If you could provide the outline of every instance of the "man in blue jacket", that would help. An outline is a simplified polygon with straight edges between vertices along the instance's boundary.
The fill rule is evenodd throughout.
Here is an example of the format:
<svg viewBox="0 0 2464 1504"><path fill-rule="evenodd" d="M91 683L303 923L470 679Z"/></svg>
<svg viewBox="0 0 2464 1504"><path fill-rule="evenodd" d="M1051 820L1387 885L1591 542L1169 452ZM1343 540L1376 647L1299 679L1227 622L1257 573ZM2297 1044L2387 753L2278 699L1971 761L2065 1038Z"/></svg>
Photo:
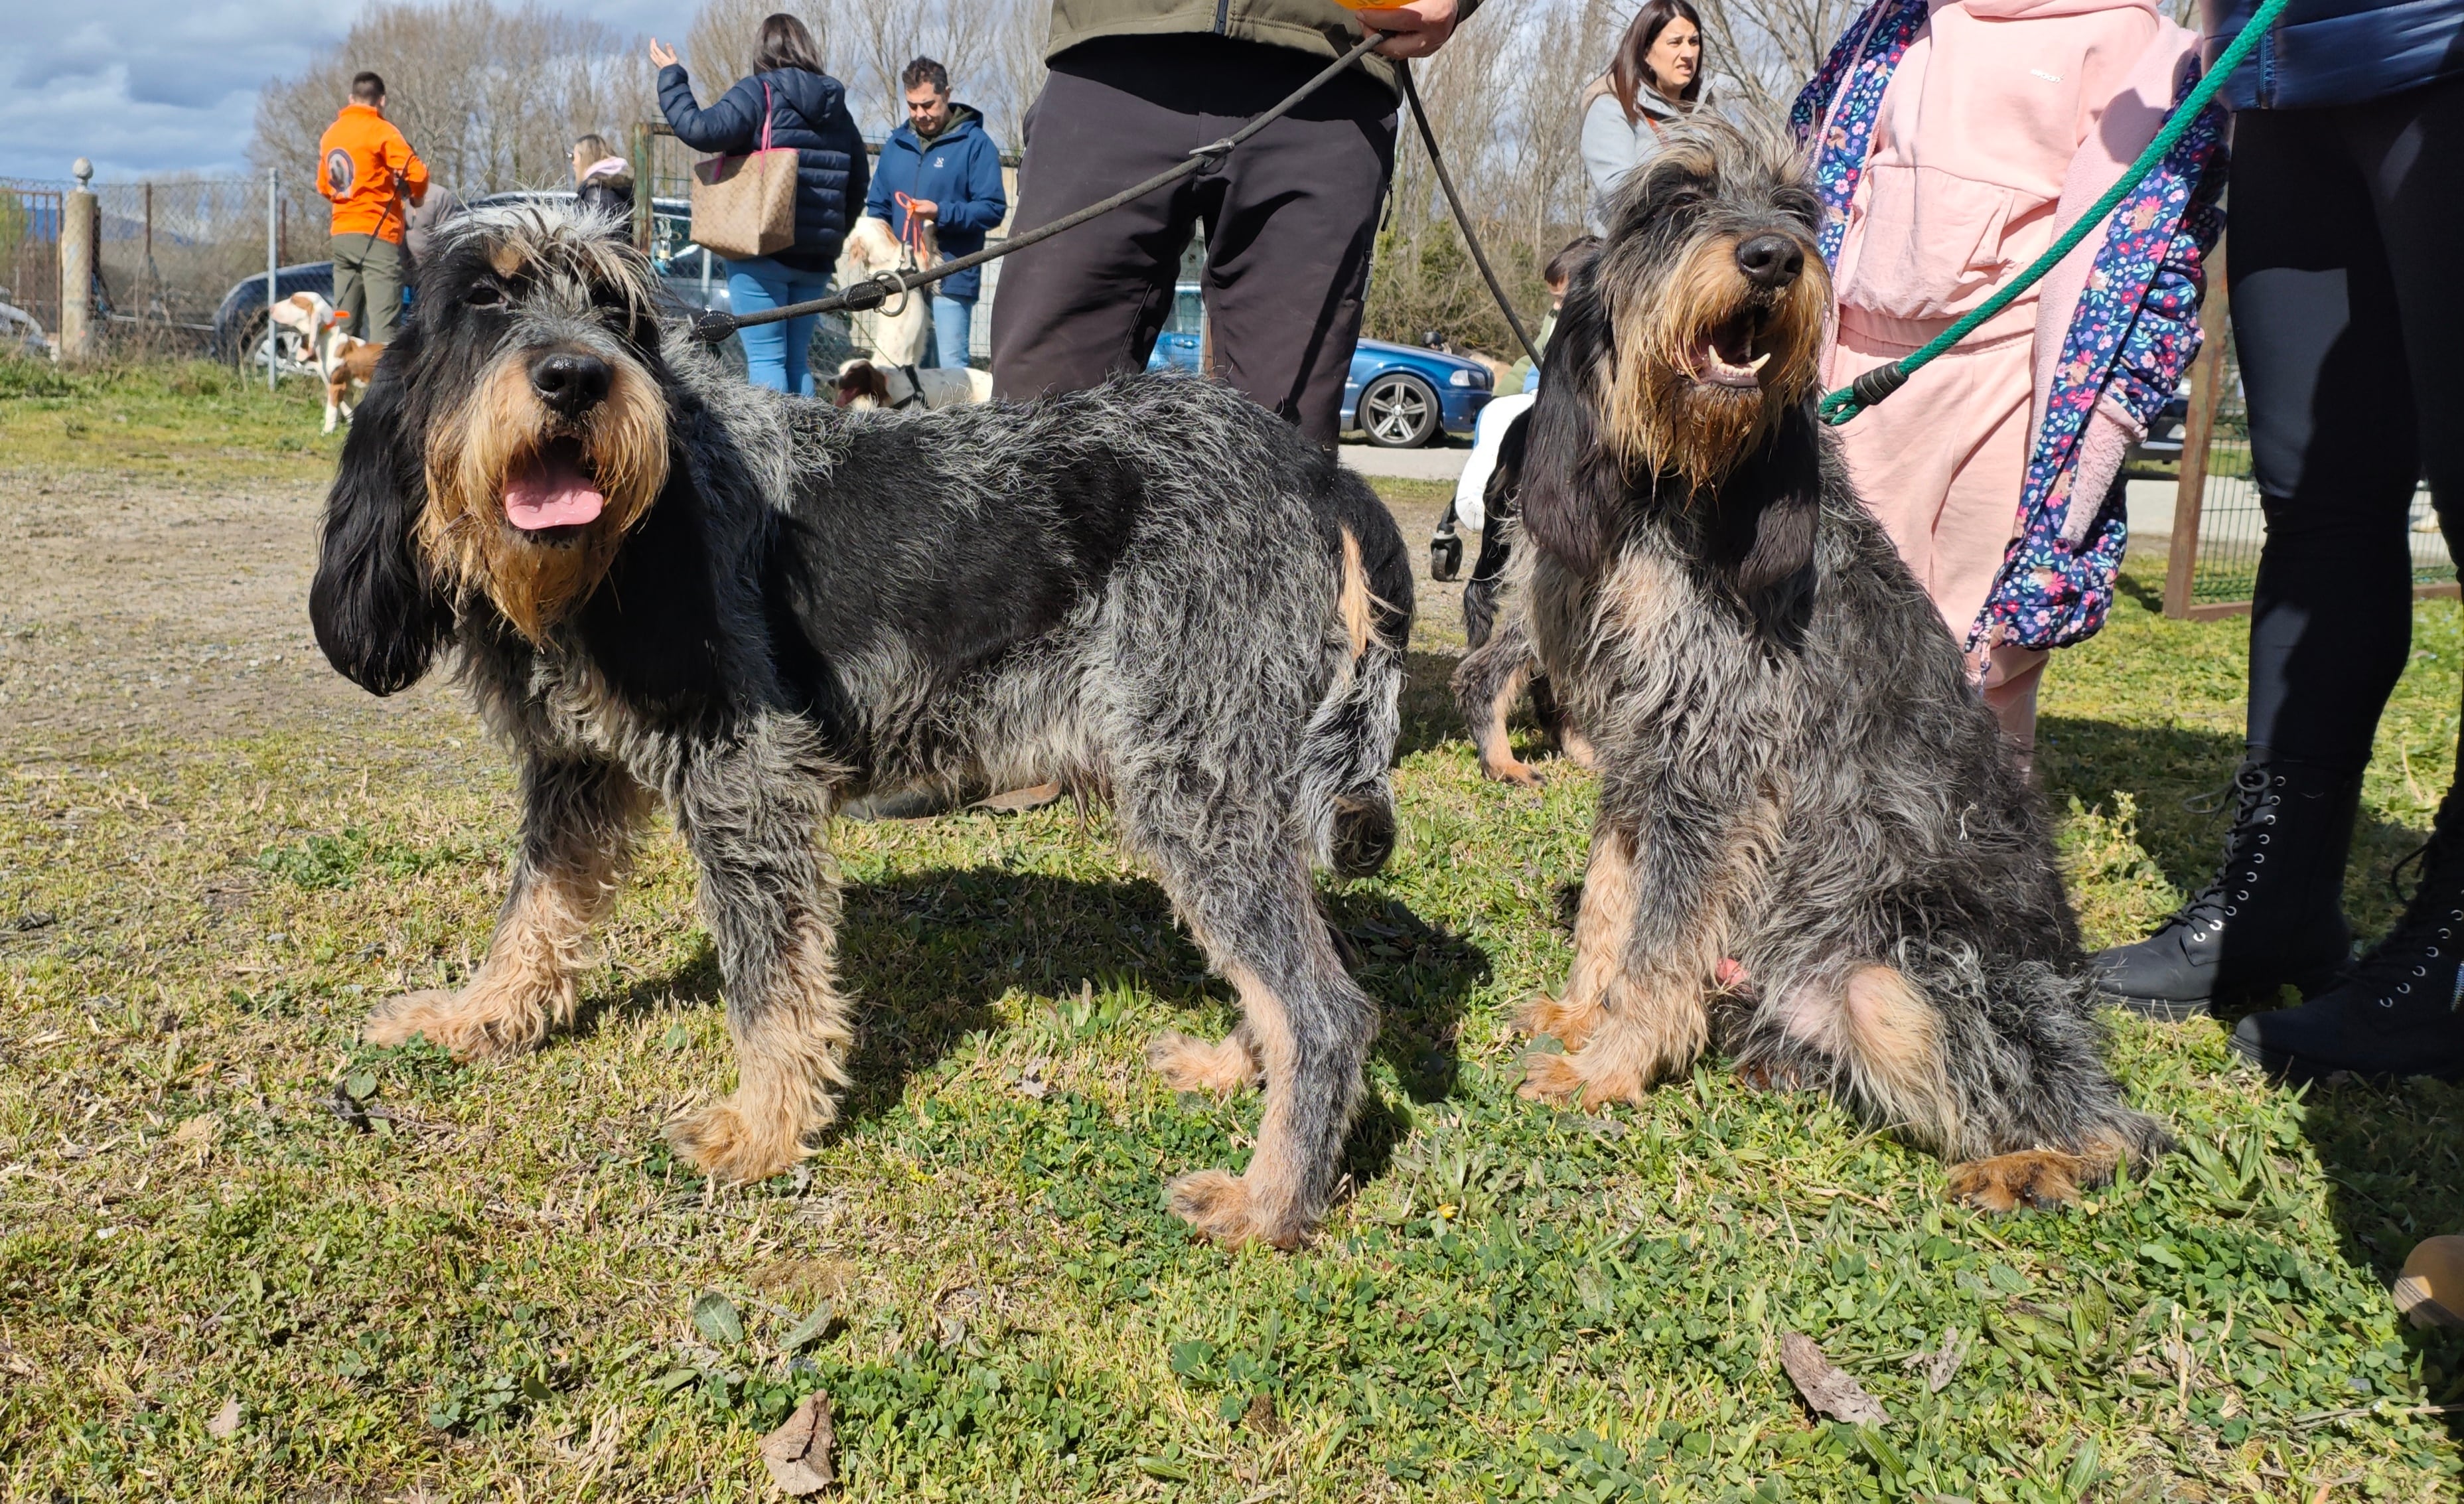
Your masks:
<svg viewBox="0 0 2464 1504"><path fill-rule="evenodd" d="M955 258L982 249L986 232L1000 225L1008 210L998 149L973 107L952 102L947 70L937 60L919 55L901 74L909 121L892 132L883 145L866 209L904 237L910 216L933 225L942 255ZM979 272L971 268L934 284L931 309L937 366L962 370L967 365L973 311L980 290Z"/></svg>
<svg viewBox="0 0 2464 1504"><path fill-rule="evenodd" d="M2464 0L2294 0L2223 90L2234 117L2225 243L2232 324L2247 403L2253 467L2268 527L2252 600L2246 759L2235 780L2240 803L2217 876L2149 939L2104 954L2105 989L2128 1006L2162 1018L2273 1005L2285 984L2310 997L2303 1006L2242 1017L2232 1041L2242 1054L2290 1080L2464 1074L2464 786L2450 788L2436 816L2407 910L2390 932L2356 962L2340 903L2364 774L2381 712L2409 659L2413 572L2409 525L2417 481L2426 476L2452 552L2464 534ZM2210 0L2206 43L2211 61L2255 12L2258 0Z"/></svg>

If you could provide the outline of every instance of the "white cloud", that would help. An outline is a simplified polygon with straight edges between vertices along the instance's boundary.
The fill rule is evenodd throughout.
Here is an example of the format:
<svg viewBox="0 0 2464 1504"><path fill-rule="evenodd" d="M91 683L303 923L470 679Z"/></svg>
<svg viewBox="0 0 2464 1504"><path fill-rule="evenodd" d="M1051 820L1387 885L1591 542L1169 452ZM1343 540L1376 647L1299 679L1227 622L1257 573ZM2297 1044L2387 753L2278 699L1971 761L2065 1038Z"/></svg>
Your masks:
<svg viewBox="0 0 2464 1504"><path fill-rule="evenodd" d="M178 171L234 176L245 172L257 90L269 79L297 73L345 34L365 0L0 0L0 176L64 180L77 155L93 159L99 182ZM680 36L693 10L692 0L603 0L551 7L592 16L623 29Z"/></svg>

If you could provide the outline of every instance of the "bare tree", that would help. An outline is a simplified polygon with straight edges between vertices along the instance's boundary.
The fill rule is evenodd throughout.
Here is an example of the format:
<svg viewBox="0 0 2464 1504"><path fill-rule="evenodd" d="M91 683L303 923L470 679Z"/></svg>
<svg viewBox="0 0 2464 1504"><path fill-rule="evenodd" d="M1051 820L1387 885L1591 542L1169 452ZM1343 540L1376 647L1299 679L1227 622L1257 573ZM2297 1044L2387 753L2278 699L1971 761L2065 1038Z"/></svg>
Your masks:
<svg viewBox="0 0 2464 1504"><path fill-rule="evenodd" d="M844 67L833 55L832 13L829 0L703 0L689 29L681 59L707 98L752 73L759 25L770 13L787 13L803 21L813 33L825 68L844 79ZM892 0L869 0L866 9L890 4Z"/></svg>
<svg viewBox="0 0 2464 1504"><path fill-rule="evenodd" d="M313 200L318 140L347 98L349 77L364 69L383 75L388 89L387 112L430 167L433 180L467 194L565 182L568 144L576 135L594 131L621 140L627 123L651 110L650 70L636 38L600 22L547 11L532 0L509 10L486 0L450 0L428 6L382 0L362 12L343 40L293 77L271 81L259 95L252 162L282 172L294 199Z"/></svg>

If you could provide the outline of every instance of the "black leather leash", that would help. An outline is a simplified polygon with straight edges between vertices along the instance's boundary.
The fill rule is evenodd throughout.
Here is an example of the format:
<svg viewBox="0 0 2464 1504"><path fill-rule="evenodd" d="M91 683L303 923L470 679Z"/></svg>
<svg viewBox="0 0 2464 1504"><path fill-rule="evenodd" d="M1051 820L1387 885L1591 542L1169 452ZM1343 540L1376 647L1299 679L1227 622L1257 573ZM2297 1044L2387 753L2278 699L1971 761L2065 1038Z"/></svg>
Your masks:
<svg viewBox="0 0 2464 1504"><path fill-rule="evenodd" d="M1351 49L1282 100L1230 135L1196 149L1173 167L1064 217L969 254L925 269L881 272L831 296L740 316L710 310L693 321L693 337L706 343L717 344L740 328L831 312L869 311L922 286L1022 250L1090 221L1210 166L1303 102L1370 53L1388 33L1372 30ZM1405 61L1396 63L1401 89L1470 254L1517 339L1536 365L1541 354L1513 310L1477 237L1443 162ZM1459 9L1458 27L1479 7L1477 0Z"/></svg>

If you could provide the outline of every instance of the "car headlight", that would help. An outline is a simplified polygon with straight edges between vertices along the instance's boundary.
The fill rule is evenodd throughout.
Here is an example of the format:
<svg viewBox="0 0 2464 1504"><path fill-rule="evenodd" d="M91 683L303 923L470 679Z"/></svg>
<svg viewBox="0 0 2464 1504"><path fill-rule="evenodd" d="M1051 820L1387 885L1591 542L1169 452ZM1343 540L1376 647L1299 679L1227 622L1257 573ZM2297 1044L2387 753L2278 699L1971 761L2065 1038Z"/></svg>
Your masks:
<svg viewBox="0 0 2464 1504"><path fill-rule="evenodd" d="M1461 387L1484 387L1489 385L1490 375L1485 368L1461 368L1452 372L1448 379L1450 386Z"/></svg>

